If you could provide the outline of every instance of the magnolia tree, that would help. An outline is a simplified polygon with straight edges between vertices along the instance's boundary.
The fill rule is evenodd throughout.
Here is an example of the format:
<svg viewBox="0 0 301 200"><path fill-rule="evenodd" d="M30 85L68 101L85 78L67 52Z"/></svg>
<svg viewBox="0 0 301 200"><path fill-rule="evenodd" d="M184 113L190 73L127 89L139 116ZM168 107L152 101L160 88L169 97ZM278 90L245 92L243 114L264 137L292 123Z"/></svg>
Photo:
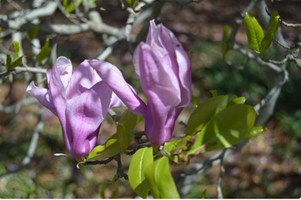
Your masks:
<svg viewBox="0 0 301 200"><path fill-rule="evenodd" d="M218 186L218 197L223 197L221 185L223 173L223 159L228 155L240 150L249 138L255 137L266 129L263 125L272 114L282 86L286 82L288 74L285 68L285 62L293 62L301 69L300 61L297 57L299 53L299 44L288 48L283 39L279 28L280 24L289 25L282 20L277 11L270 12L264 1L250 1L250 3L237 19L229 34L229 26L223 25L222 53L226 61L227 52L235 50L275 72L275 78L266 97L254 106L245 104L246 98L233 95L219 95L216 90L211 91L213 97L201 104L197 103L192 93L191 65L189 49L185 49L171 30L156 21L160 14L160 10L166 1L149 0L140 2L136 0L118 1L118 9L128 11L127 22L123 28L117 28L104 23L98 9L105 10L96 6L95 0L59 1L32 1L29 9L22 8L19 1L8 1L15 9L14 13L1 15L0 24L2 29L1 37L12 46L8 48L1 47L1 82L13 82L15 74L24 73L27 82L31 81L26 88L27 94L17 104L8 106L0 105L1 112L7 113L19 110L22 105L38 102L57 116L60 122L66 147L66 152L56 153L55 156L65 156L69 154L77 160L79 170L85 170L84 165L101 165L117 160L116 176L110 178L112 183L121 178L128 180L132 189L142 198L146 198L149 194L156 198L175 198L184 197L190 190L197 176L213 165L220 163L220 172ZM57 54L58 37L62 35L78 34L90 31L101 37L106 48L95 58L83 60L77 67L73 67L70 59ZM135 88L128 84L119 68L104 60L123 42L127 42L129 49L133 56L134 71L139 78L145 99L141 99L137 94ZM199 162L180 176L171 176L170 165L187 164L199 154L214 150L220 150L217 154L203 162ZM20 166L1 175L17 172L27 165L34 154L39 134L43 127L40 110L37 114L38 123L34 131L28 152ZM111 116L117 127L117 131L101 145L96 145L101 125L107 115ZM187 121L181 122L186 132L180 137L173 137L174 128L181 111L190 104L195 107ZM53 15L58 10L70 20L70 24L59 24L41 23L41 18ZM250 47L247 51L234 41L240 25L244 25ZM279 61L266 58L264 52L274 40ZM132 157L128 170L122 169L121 153ZM31 42L31 52L23 50L22 44L25 39ZM37 37L37 33L51 34L41 47L41 38ZM257 13L264 25L265 32L252 13L257 8ZM173 3L183 6L193 2L202 3L198 1L180 1L174 0ZM113 107L126 107L125 111L118 116ZM137 34L132 34L132 28L138 25L142 25ZM136 130L137 123L144 123L144 128L141 132ZM53 61L54 65L43 67L48 59ZM288 54L285 49L296 49ZM44 76L48 84L44 84ZM300 26L298 23L290 26Z"/></svg>

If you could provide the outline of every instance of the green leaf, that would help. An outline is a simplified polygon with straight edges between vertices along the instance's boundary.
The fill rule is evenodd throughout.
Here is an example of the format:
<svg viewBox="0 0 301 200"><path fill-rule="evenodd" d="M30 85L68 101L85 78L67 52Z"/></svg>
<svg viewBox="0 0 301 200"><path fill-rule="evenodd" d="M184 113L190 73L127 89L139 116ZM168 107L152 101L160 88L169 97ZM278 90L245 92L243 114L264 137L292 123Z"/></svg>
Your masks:
<svg viewBox="0 0 301 200"><path fill-rule="evenodd" d="M32 38L33 40L36 35L37 35L38 31L39 24L35 24L31 29L28 29L26 30L28 39L31 41L32 41Z"/></svg>
<svg viewBox="0 0 301 200"><path fill-rule="evenodd" d="M94 147L94 148L87 157L86 161L90 160L94 158L95 159L102 160L113 156L121 152L121 149L118 140L118 136L117 134L113 134L103 145L101 145Z"/></svg>
<svg viewBox="0 0 301 200"><path fill-rule="evenodd" d="M7 71L10 71L11 69L11 62L12 60L10 55L8 54L7 53L6 61L6 65Z"/></svg>
<svg viewBox="0 0 301 200"><path fill-rule="evenodd" d="M194 135L202 129L211 119L213 117L227 107L228 97L227 95L219 95L221 96L216 96L206 101L195 109L191 115L188 121L186 131L186 135Z"/></svg>
<svg viewBox="0 0 301 200"><path fill-rule="evenodd" d="M152 147L147 147L139 149L133 156L129 167L129 169L128 176L130 184L133 189L140 197L145 198L146 198L149 191L149 188L145 179L144 172L145 168L152 163L153 163L153 152Z"/></svg>
<svg viewBox="0 0 301 200"><path fill-rule="evenodd" d="M186 136L180 139L176 140L169 141L164 143L164 149L168 152L172 152L176 150L177 149L185 149L187 148L186 143L192 136L188 135L189 136Z"/></svg>
<svg viewBox="0 0 301 200"><path fill-rule="evenodd" d="M251 106L244 104L236 104L225 109L219 113L203 128L201 132L197 137L194 144L189 151L188 154L194 154L198 151L202 152L215 150L230 147L235 144L245 139L246 136L251 130L255 121L256 115L255 110Z"/></svg>
<svg viewBox="0 0 301 200"><path fill-rule="evenodd" d="M214 97L218 96L218 94L217 90L209 90L209 91L212 95L212 97Z"/></svg>
<svg viewBox="0 0 301 200"><path fill-rule="evenodd" d="M189 58L190 60L191 58L191 50L189 50L188 52L187 50L187 54Z"/></svg>
<svg viewBox="0 0 301 200"><path fill-rule="evenodd" d="M135 7L136 7L139 1L140 0L126 0L133 10L135 11Z"/></svg>
<svg viewBox="0 0 301 200"><path fill-rule="evenodd" d="M192 93L191 95L191 99L190 103L195 107L197 107L197 103L196 99Z"/></svg>
<svg viewBox="0 0 301 200"><path fill-rule="evenodd" d="M10 70L11 70L18 66L22 64L22 61L23 57L27 57L26 56L22 56L20 57L16 60L10 65Z"/></svg>
<svg viewBox="0 0 301 200"><path fill-rule="evenodd" d="M222 45L222 51L223 57L224 59L226 54L230 48L229 47L229 41L226 40L228 40L228 36L229 28L227 25L222 25L223 29Z"/></svg>
<svg viewBox="0 0 301 200"><path fill-rule="evenodd" d="M101 190L100 194L102 199L106 199L105 192L106 188L106 184L104 182L101 187Z"/></svg>
<svg viewBox="0 0 301 200"><path fill-rule="evenodd" d="M168 158L166 157L161 157L151 164L147 166L144 172L145 177L147 182L150 189L150 191L154 198L180 198L177 189L170 172Z"/></svg>
<svg viewBox="0 0 301 200"><path fill-rule="evenodd" d="M119 120L117 128L118 141L121 148L121 150L124 154L128 147L129 143L133 137L132 132L134 129L136 125L137 121L137 115L133 114L128 108L126 111L124 111Z"/></svg>
<svg viewBox="0 0 301 200"><path fill-rule="evenodd" d="M204 199L208 198L207 189L205 190L204 191L202 194L201 198Z"/></svg>
<svg viewBox="0 0 301 200"><path fill-rule="evenodd" d="M44 59L46 59L51 51L51 48L49 48L49 39L47 38L44 45L39 53L36 57L36 59L39 63L39 65L41 64Z"/></svg>
<svg viewBox="0 0 301 200"><path fill-rule="evenodd" d="M70 13L75 10L74 2L72 0L69 5L68 3L68 0L64 0L63 3L63 7L64 5L65 11L66 13ZM77 8L82 2L82 0L76 0L76 2Z"/></svg>
<svg viewBox="0 0 301 200"><path fill-rule="evenodd" d="M232 100L233 101L228 102L228 106L226 107L232 106L230 105L240 104L244 104L246 100L245 97L237 97Z"/></svg>
<svg viewBox="0 0 301 200"><path fill-rule="evenodd" d="M259 24L255 17L251 14L247 12L244 18L244 25L246 32L248 40L248 42L251 46L253 48L258 52L259 52L261 46L261 42L264 36L264 33L262 28Z"/></svg>
<svg viewBox="0 0 301 200"><path fill-rule="evenodd" d="M269 26L268 30L265 35L261 43L260 52L261 57L262 55L262 54L266 49L270 47L271 44L275 33L278 29L280 25L280 17L278 13L278 11L273 11L270 17Z"/></svg>
<svg viewBox="0 0 301 200"><path fill-rule="evenodd" d="M278 11L273 11L271 14L269 24L269 28L273 29L275 34L276 30L277 31L280 25L280 17Z"/></svg>
<svg viewBox="0 0 301 200"><path fill-rule="evenodd" d="M258 125L260 126L254 126L249 133L246 134L245 138L249 139L258 135L264 131L269 130L264 126Z"/></svg>
<svg viewBox="0 0 301 200"><path fill-rule="evenodd" d="M118 176L116 173L113 178L111 179L113 180L109 180L105 181L105 184L112 184L116 182L117 179L118 181Z"/></svg>
<svg viewBox="0 0 301 200"><path fill-rule="evenodd" d="M19 44L19 42L15 41L13 41L13 46L14 52L13 59L14 61L17 57L18 59L20 49Z"/></svg>

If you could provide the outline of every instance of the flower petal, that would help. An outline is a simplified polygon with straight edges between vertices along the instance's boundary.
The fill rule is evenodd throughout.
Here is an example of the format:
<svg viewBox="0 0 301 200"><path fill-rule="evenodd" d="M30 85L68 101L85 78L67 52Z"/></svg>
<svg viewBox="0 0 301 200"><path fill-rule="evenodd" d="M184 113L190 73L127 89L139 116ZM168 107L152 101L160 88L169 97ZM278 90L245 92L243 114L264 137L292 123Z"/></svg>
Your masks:
<svg viewBox="0 0 301 200"><path fill-rule="evenodd" d="M179 82L177 74L172 73L174 72L165 66L169 63L168 58L166 58L167 54L163 54L159 53L149 45L144 43L140 43L135 52L134 56L136 61L135 65L137 65L140 69L140 74L142 78L140 79L143 90L149 102L149 101L158 100L162 102L166 106L174 107L178 105L181 100Z"/></svg>
<svg viewBox="0 0 301 200"><path fill-rule="evenodd" d="M56 113L59 119L64 133L68 132L68 128L67 124L66 113L67 104L66 97L66 89L61 79L61 75L62 74L59 73L63 71L61 69L65 66L64 62L59 62L57 61L53 68L48 69L47 72L49 80L49 85L48 83L50 94L52 98L56 111ZM69 149L71 148L67 145L70 144L70 143L66 137L65 138L65 142L68 150ZM64 76L66 77L62 76L62 78L64 78L69 79L69 75ZM63 67L62 67L58 64L63 63ZM60 57L63 61L62 57Z"/></svg>
<svg viewBox="0 0 301 200"><path fill-rule="evenodd" d="M72 75L72 64L70 60L65 57L61 56L56 60L56 61L53 67L56 68L57 68L59 76L60 76L61 81L63 84L64 88L66 88ZM48 73L47 74L49 77Z"/></svg>
<svg viewBox="0 0 301 200"><path fill-rule="evenodd" d="M98 134L101 122L102 122L109 108L112 93L111 89L107 86L105 82L99 82L90 89L81 94L78 98L74 98L68 101L67 108L67 113L69 124L67 132L65 132L65 139L68 138L67 141L69 141L69 151L74 157L79 158L87 155L94 147Z"/></svg>
<svg viewBox="0 0 301 200"><path fill-rule="evenodd" d="M169 53L162 54L154 49L146 43L140 43L135 52L134 57L136 67L140 68L141 83L144 93L148 100L147 107L147 113L145 119L145 133L147 137L151 142L153 144L158 146L169 140L173 131L174 124L170 123L171 121L175 121L178 116L174 113L177 105L181 103L181 95L178 76L173 70L168 69L169 62L166 57Z"/></svg>
<svg viewBox="0 0 301 200"><path fill-rule="evenodd" d="M113 91L122 101L134 114L140 115L144 115L146 112L146 106L144 102L138 97L128 85L120 71L117 67L107 62L103 61L95 60L90 60L92 61L88 61L92 67L96 70L99 75L107 84Z"/></svg>
<svg viewBox="0 0 301 200"><path fill-rule="evenodd" d="M190 103L192 91L192 87L191 68L191 63L187 54L181 47L176 47L175 51L176 53L176 57L179 69L178 70L178 74L180 82L181 98L181 103L177 106L180 107L185 107Z"/></svg>
<svg viewBox="0 0 301 200"><path fill-rule="evenodd" d="M114 92L112 92L112 96L111 101L109 108L110 109L113 107L126 107L126 106Z"/></svg>
<svg viewBox="0 0 301 200"><path fill-rule="evenodd" d="M57 113L54 105L53 102L52 98L50 94L50 91L44 88L42 88L36 87L36 86L33 81L28 85L28 86L26 90L29 94L36 98L40 103L51 111L52 111L53 114L57 115Z"/></svg>
<svg viewBox="0 0 301 200"><path fill-rule="evenodd" d="M66 96L67 94L67 99L72 99L70 98L76 97L82 93L86 90L91 88L92 87L102 79L97 75L97 74L95 70L91 67L87 60L85 60L79 65L73 73L71 78L70 79L68 86Z"/></svg>

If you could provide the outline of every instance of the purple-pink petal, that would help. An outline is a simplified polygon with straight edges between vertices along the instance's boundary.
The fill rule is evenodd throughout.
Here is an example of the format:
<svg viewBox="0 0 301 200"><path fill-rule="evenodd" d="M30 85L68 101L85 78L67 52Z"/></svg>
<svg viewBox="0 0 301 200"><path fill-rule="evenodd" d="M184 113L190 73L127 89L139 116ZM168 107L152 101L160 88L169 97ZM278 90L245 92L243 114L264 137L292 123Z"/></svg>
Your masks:
<svg viewBox="0 0 301 200"><path fill-rule="evenodd" d="M67 99L71 99L74 97L78 96L86 90L91 88L92 87L97 83L101 81L101 79L96 72L90 65L87 60L85 60L79 65L73 73L72 76L69 81L66 95Z"/></svg>
<svg viewBox="0 0 301 200"><path fill-rule="evenodd" d="M191 63L189 59L188 55L182 48L176 47L175 50L176 57L178 65L178 76L180 84L181 96L181 103L177 106L179 107L183 107L183 108L189 105L191 98L192 90L191 67Z"/></svg>
<svg viewBox="0 0 301 200"><path fill-rule="evenodd" d="M88 154L93 148L96 142L101 122L102 122L109 108L112 91L110 89L104 82L99 82L76 98L71 99L67 103L67 108L66 112L68 120L67 130L64 134L68 141L70 146L68 150L74 157L79 158L84 156Z"/></svg>
<svg viewBox="0 0 301 200"><path fill-rule="evenodd" d="M91 66L95 69L103 81L107 83L107 84L113 91L122 101L132 112L138 115L144 115L146 111L146 106L145 104L128 85L119 69L115 66L109 63L104 61L94 60L90 60L89 62Z"/></svg>
<svg viewBox="0 0 301 200"><path fill-rule="evenodd" d="M58 72L58 74L62 83L64 87L65 88L66 88L72 75L72 64L70 60L65 57L60 56L56 61L53 67L54 68L56 68ZM48 73L46 74L48 75ZM48 78L50 77L46 77Z"/></svg>
<svg viewBox="0 0 301 200"><path fill-rule="evenodd" d="M145 133L147 137L153 144L158 146L163 144L169 140L172 134L176 120L183 108L189 104L191 96L191 80L190 61L188 56L177 39L172 32L162 25L156 25L153 19L150 23L149 32L147 38L146 43L141 42L138 46L133 57L135 69L136 72L140 78L142 88L148 101L147 104L147 111L145 117Z"/></svg>
<svg viewBox="0 0 301 200"><path fill-rule="evenodd" d="M57 113L51 96L49 90L45 89L46 88L42 88L36 87L36 86L33 81L28 85L28 86L26 90L29 94L36 98L41 104L50 110L53 114L57 115Z"/></svg>
<svg viewBox="0 0 301 200"><path fill-rule="evenodd" d="M122 106L123 104L117 96L112 91L105 82L101 80L97 73L90 65L87 61L82 62L72 75L72 64L66 57L59 57L53 67L47 70L47 77L49 89L41 88L36 87L33 82L28 86L27 91L38 100L41 104L50 109L53 113L57 115L60 121L63 131L66 146L71 155L78 158L88 155L95 145L100 126L109 108L116 105Z"/></svg>

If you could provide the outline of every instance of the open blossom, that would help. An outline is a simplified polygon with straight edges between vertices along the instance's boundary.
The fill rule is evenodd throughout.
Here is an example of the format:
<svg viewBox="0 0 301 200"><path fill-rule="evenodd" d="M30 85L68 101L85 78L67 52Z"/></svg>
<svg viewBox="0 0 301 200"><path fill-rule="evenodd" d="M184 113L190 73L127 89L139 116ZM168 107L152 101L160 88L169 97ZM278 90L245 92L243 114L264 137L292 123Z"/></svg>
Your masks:
<svg viewBox="0 0 301 200"><path fill-rule="evenodd" d="M52 68L47 70L47 78L49 89L41 88L35 86L34 82L31 82L27 89L27 92L37 99L41 104L50 110L59 118L63 131L66 146L71 155L77 158L80 158L87 155L94 148L97 138L101 123L103 120L109 108L116 105L118 106L123 105L122 103L107 85L106 83L102 81L95 71L86 60L79 65L72 74L72 64L66 57L59 57Z"/></svg>
<svg viewBox="0 0 301 200"><path fill-rule="evenodd" d="M145 132L146 136L154 145L158 146L163 144L169 140L172 134L176 120L183 108L189 104L191 96L191 74L189 57L179 42L175 37L173 33L161 24L157 26L152 19L146 43L141 42L138 46L134 54L134 62L135 70L140 78L141 84L147 100L147 105L128 87L119 70L114 66L106 62L102 61L93 60L89 62L92 67L96 69L100 76L133 113L143 115L145 119Z"/></svg>

